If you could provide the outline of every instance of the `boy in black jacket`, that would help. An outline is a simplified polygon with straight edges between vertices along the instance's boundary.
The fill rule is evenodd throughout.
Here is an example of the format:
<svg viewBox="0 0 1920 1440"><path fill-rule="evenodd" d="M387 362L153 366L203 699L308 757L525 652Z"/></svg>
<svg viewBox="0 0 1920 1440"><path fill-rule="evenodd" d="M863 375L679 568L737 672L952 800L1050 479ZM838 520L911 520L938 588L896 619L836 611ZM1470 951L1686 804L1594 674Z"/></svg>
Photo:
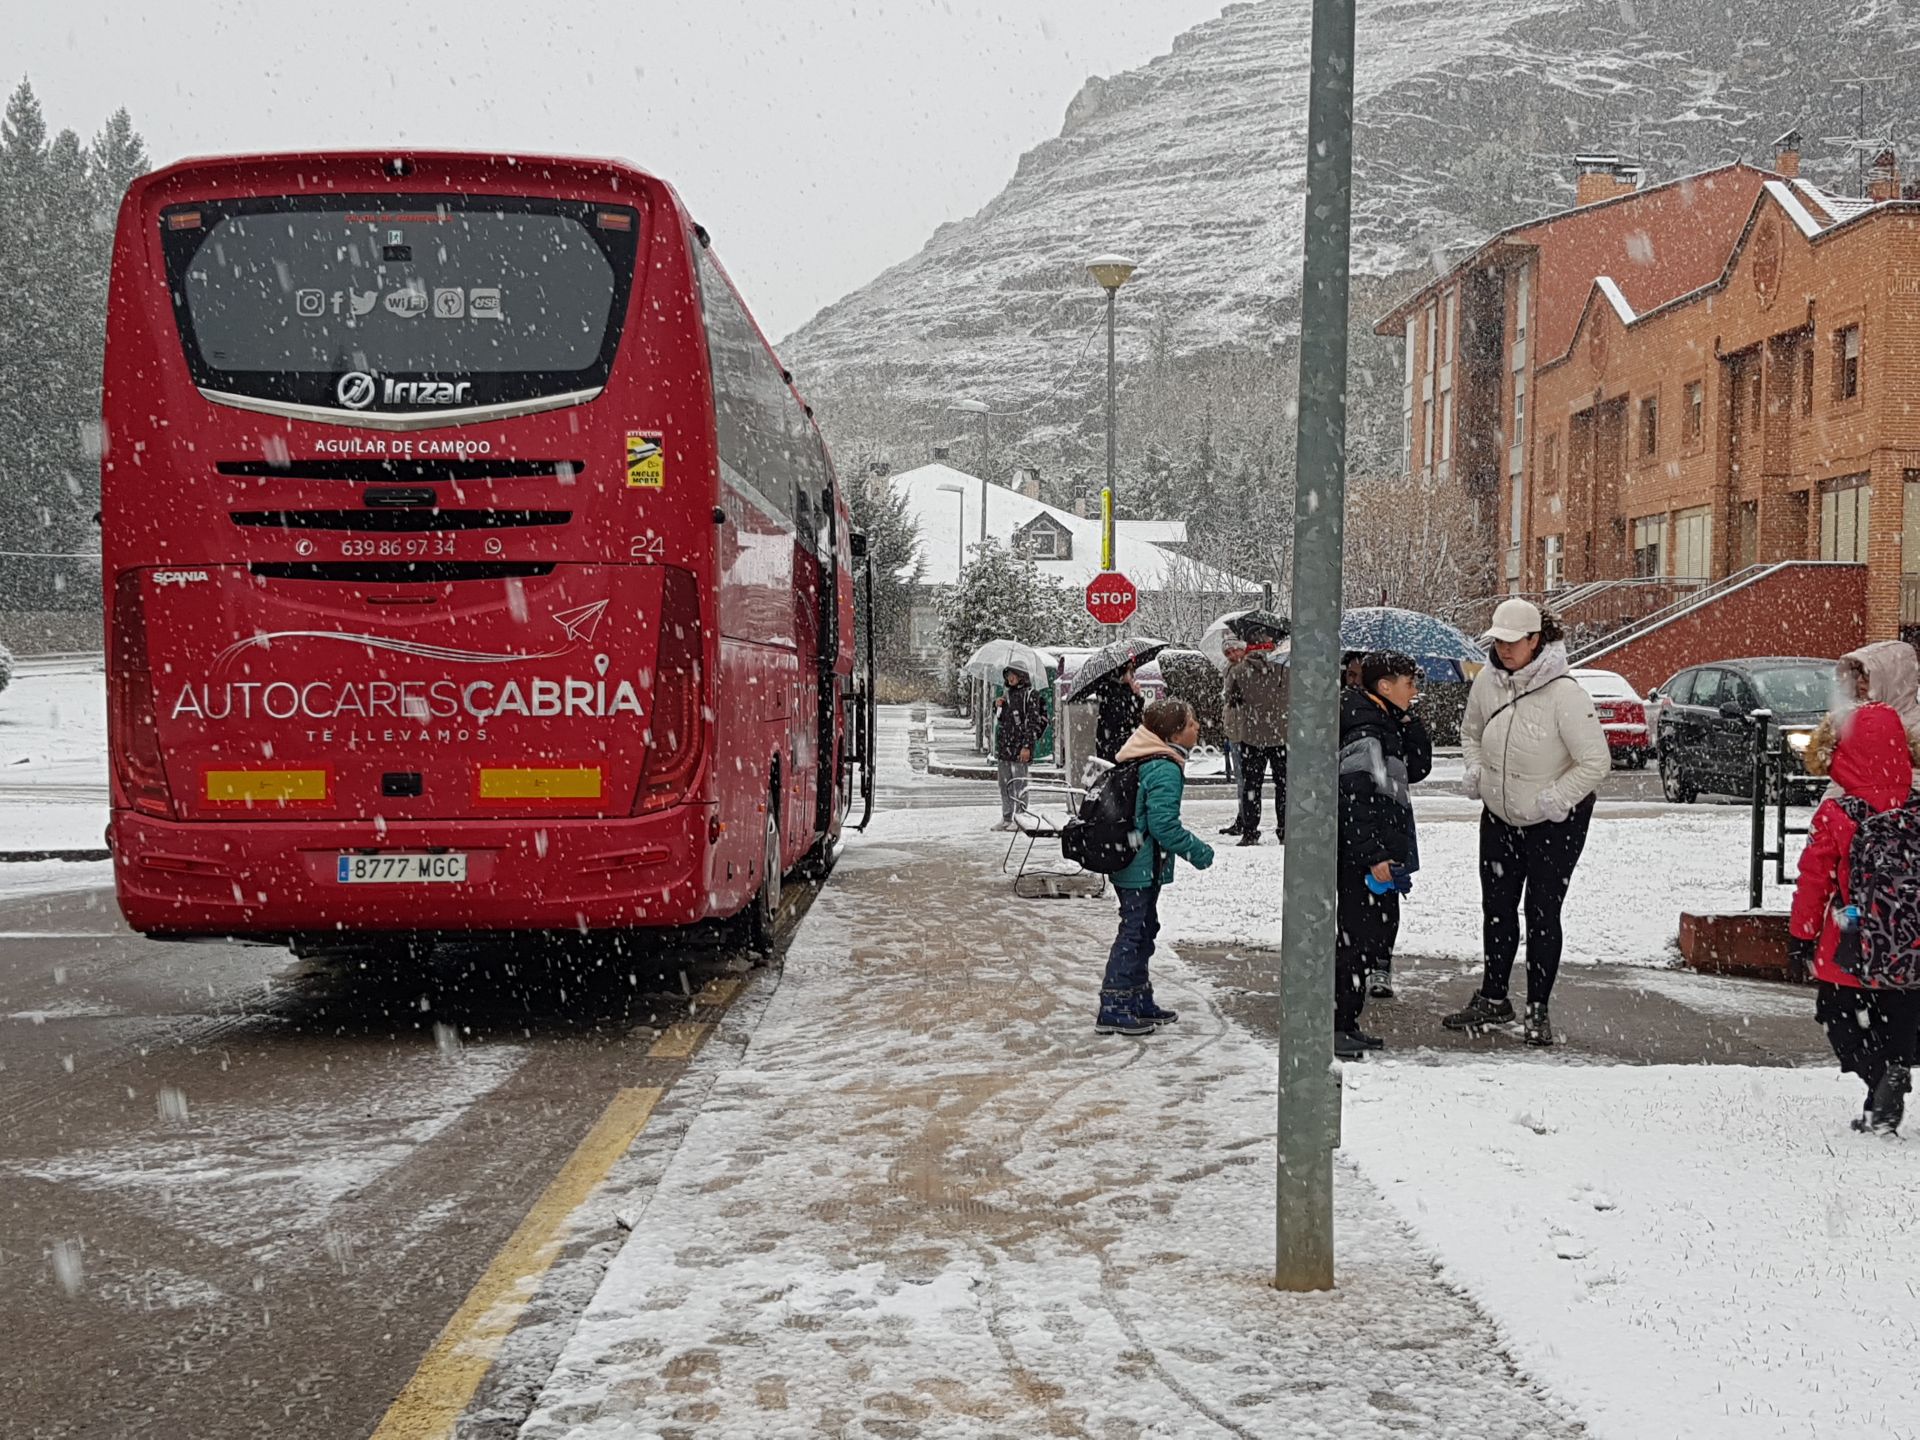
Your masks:
<svg viewBox="0 0 1920 1440"><path fill-rule="evenodd" d="M1432 768L1432 742L1423 722L1410 709L1418 694L1419 666L1411 657L1395 652L1374 652L1361 661L1360 685L1342 690L1339 770L1340 814L1337 893L1338 907L1334 1051L1340 1059L1359 1059L1383 1042L1359 1030L1369 971L1388 971L1399 924L1399 888L1418 864L1410 786L1427 777Z"/></svg>

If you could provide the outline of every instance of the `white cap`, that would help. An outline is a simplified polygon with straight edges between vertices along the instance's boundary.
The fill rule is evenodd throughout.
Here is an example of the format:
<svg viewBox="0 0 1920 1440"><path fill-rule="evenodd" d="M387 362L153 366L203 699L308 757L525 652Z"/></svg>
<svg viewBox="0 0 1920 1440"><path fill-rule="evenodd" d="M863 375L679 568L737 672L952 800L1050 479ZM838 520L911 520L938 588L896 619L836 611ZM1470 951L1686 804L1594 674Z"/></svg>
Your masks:
<svg viewBox="0 0 1920 1440"><path fill-rule="evenodd" d="M1488 629L1480 638L1482 643L1493 641L1515 642L1542 630L1542 617L1539 608L1531 602L1517 598L1510 598L1500 603L1495 609Z"/></svg>

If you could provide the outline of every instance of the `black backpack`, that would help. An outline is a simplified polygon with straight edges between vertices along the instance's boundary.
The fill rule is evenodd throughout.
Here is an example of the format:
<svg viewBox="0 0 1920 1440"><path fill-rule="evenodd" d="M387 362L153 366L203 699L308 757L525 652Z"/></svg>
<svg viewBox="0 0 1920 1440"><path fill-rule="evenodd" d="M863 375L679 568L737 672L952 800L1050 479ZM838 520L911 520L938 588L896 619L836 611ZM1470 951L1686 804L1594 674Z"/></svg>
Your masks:
<svg viewBox="0 0 1920 1440"><path fill-rule="evenodd" d="M1138 854L1143 838L1135 823L1140 769L1146 760L1133 760L1114 765L1095 780L1080 806L1076 818L1069 820L1061 830L1062 857L1094 873L1113 874L1124 870Z"/></svg>

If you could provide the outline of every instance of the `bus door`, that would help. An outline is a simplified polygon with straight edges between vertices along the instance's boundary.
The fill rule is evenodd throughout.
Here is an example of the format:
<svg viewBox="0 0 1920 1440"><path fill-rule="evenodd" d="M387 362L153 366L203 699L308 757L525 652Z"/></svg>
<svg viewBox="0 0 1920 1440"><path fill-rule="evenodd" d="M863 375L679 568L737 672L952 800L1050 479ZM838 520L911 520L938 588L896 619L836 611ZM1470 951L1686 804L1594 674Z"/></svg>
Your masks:
<svg viewBox="0 0 1920 1440"><path fill-rule="evenodd" d="M837 775L842 768L838 718L841 703L837 671L840 644L839 617L838 517L832 489L822 489L814 519L813 548L819 560L819 579L815 589L816 663L817 667L816 832L824 838L832 833Z"/></svg>

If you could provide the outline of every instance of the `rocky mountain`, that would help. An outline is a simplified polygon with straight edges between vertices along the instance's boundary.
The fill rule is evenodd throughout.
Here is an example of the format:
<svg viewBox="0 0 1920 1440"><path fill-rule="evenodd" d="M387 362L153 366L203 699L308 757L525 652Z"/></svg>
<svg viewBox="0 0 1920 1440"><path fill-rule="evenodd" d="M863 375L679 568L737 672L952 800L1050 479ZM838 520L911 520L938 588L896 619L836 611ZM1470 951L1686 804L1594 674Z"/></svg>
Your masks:
<svg viewBox="0 0 1920 1440"><path fill-rule="evenodd" d="M1288 357L1297 323L1311 0L1233 5L1139 70L1089 81L1068 107L1061 133L1025 154L1007 188L973 217L940 227L918 254L818 314L781 347L842 453L911 463L932 443L952 443L964 463L977 428L945 407L962 396L994 406L993 469L1023 461L1059 477L1103 463L1103 296L1082 269L1090 255L1120 250L1142 266L1120 297L1122 380L1133 400L1122 432L1129 456L1208 409L1211 443L1285 467ZM1785 6L1710 0L1359 0L1355 194L1355 407L1360 443L1397 449L1399 390L1392 352L1365 333L1372 317L1427 270L1498 227L1571 204L1573 153L1615 150L1643 161L1653 181L1742 155L1766 163L1773 137L1795 125L1806 131L1809 175L1851 189L1857 93L1842 82L1854 75L1897 76L1866 87L1867 124L1902 137L1920 82L1909 60L1920 38L1920 11L1908 0L1800 0ZM1241 412L1251 405L1268 413L1250 430Z"/></svg>

